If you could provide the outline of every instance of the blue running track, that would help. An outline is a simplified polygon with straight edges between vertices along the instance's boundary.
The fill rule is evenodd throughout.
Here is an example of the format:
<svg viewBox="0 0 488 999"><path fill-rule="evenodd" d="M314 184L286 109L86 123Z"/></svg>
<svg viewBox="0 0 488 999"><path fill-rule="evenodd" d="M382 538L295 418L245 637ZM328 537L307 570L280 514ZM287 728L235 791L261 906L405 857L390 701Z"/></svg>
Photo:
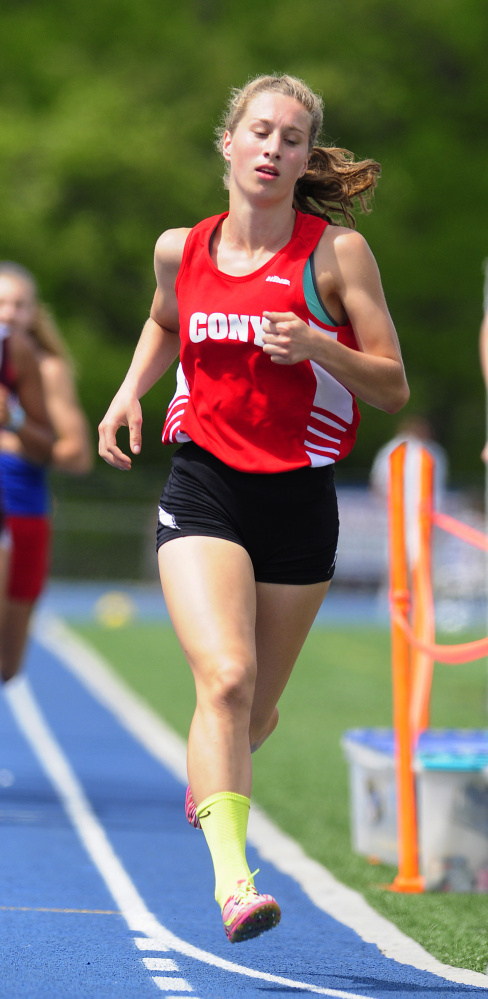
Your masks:
<svg viewBox="0 0 488 999"><path fill-rule="evenodd" d="M255 940L231 947L226 940L213 894L213 874L203 835L187 825L183 812L185 785L172 766L166 767L66 665L63 660L37 638L31 642L25 680L13 683L0 700L0 849L2 876L0 915L2 952L1 999L140 999L162 995L169 999L279 999L317 994L346 999L463 999L488 993L483 976L465 971L457 982L384 956L376 946L314 904L290 871L289 876L265 858L273 853L272 843L262 856L254 846L249 850L250 869L260 868L259 886L277 896L283 912L281 926Z"/></svg>

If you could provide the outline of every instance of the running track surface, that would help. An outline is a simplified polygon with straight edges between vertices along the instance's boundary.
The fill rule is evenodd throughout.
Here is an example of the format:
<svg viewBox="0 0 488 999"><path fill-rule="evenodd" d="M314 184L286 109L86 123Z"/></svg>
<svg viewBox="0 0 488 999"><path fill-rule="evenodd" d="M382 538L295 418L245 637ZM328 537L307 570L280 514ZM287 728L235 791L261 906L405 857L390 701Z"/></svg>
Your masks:
<svg viewBox="0 0 488 999"><path fill-rule="evenodd" d="M0 700L0 845L2 862L1 933L3 956L0 995L4 999L137 999L163 994L168 999L283 999L293 996L321 995L345 999L449 999L488 994L486 976L441 965L369 908L358 895L342 886L278 830L257 810L252 810L249 857L251 869L260 868L258 885L279 899L283 915L278 929L235 947L227 943L213 894L213 873L202 833L189 827L183 815L185 784L184 746L60 621L41 616L29 653L25 678L8 686Z"/></svg>

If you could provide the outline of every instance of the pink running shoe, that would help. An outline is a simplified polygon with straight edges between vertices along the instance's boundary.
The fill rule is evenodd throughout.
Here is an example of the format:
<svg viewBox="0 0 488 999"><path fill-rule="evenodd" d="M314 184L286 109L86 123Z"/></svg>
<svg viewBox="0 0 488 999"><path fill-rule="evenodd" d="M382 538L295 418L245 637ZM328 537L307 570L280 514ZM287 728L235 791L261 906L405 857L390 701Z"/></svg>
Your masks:
<svg viewBox="0 0 488 999"><path fill-rule="evenodd" d="M249 879L239 881L235 893L229 897L224 905L222 912L225 932L229 941L233 943L240 942L255 937L277 925L281 917L281 912L278 904L271 895L258 893L252 882L253 874Z"/></svg>
<svg viewBox="0 0 488 999"><path fill-rule="evenodd" d="M185 799L185 813L189 824L198 829L202 828L198 817L196 813L196 808L189 784L187 787Z"/></svg>

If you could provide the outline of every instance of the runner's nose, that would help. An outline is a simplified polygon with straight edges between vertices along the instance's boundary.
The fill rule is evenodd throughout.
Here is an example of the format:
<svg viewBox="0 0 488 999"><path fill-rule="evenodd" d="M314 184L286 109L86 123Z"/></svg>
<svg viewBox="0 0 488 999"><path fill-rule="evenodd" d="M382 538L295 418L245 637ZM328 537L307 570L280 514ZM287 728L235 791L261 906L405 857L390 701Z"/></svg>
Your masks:
<svg viewBox="0 0 488 999"><path fill-rule="evenodd" d="M264 151L264 155L268 158L275 159L279 159L281 155L281 140L279 136L274 133L270 133L266 142Z"/></svg>

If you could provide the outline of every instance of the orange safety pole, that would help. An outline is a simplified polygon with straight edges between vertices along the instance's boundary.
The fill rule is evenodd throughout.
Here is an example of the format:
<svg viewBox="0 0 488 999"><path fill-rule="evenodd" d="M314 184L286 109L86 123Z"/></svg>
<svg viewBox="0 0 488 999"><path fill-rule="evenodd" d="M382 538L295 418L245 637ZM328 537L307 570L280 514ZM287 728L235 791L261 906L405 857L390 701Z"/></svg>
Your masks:
<svg viewBox="0 0 488 999"><path fill-rule="evenodd" d="M433 490L435 463L432 455L424 448L420 448L420 461L419 490L417 512L417 539L418 543L412 567L412 625L416 638L427 644L433 645L435 641L435 614L432 587L432 568L431 561ZM420 733L429 726L429 708L434 662L432 655L415 646L411 648L412 676L411 707L410 718L414 745Z"/></svg>
<svg viewBox="0 0 488 999"><path fill-rule="evenodd" d="M418 861L415 780L412 765L412 736L410 722L410 665L409 644L393 612L391 630L393 698L393 715L395 735L399 863L398 874L390 887L392 891L413 893L424 891L423 879L419 876ZM402 443L390 455L390 473L388 503L389 509L390 597L392 608L406 614L409 608L408 576L405 538L404 473L406 444Z"/></svg>

